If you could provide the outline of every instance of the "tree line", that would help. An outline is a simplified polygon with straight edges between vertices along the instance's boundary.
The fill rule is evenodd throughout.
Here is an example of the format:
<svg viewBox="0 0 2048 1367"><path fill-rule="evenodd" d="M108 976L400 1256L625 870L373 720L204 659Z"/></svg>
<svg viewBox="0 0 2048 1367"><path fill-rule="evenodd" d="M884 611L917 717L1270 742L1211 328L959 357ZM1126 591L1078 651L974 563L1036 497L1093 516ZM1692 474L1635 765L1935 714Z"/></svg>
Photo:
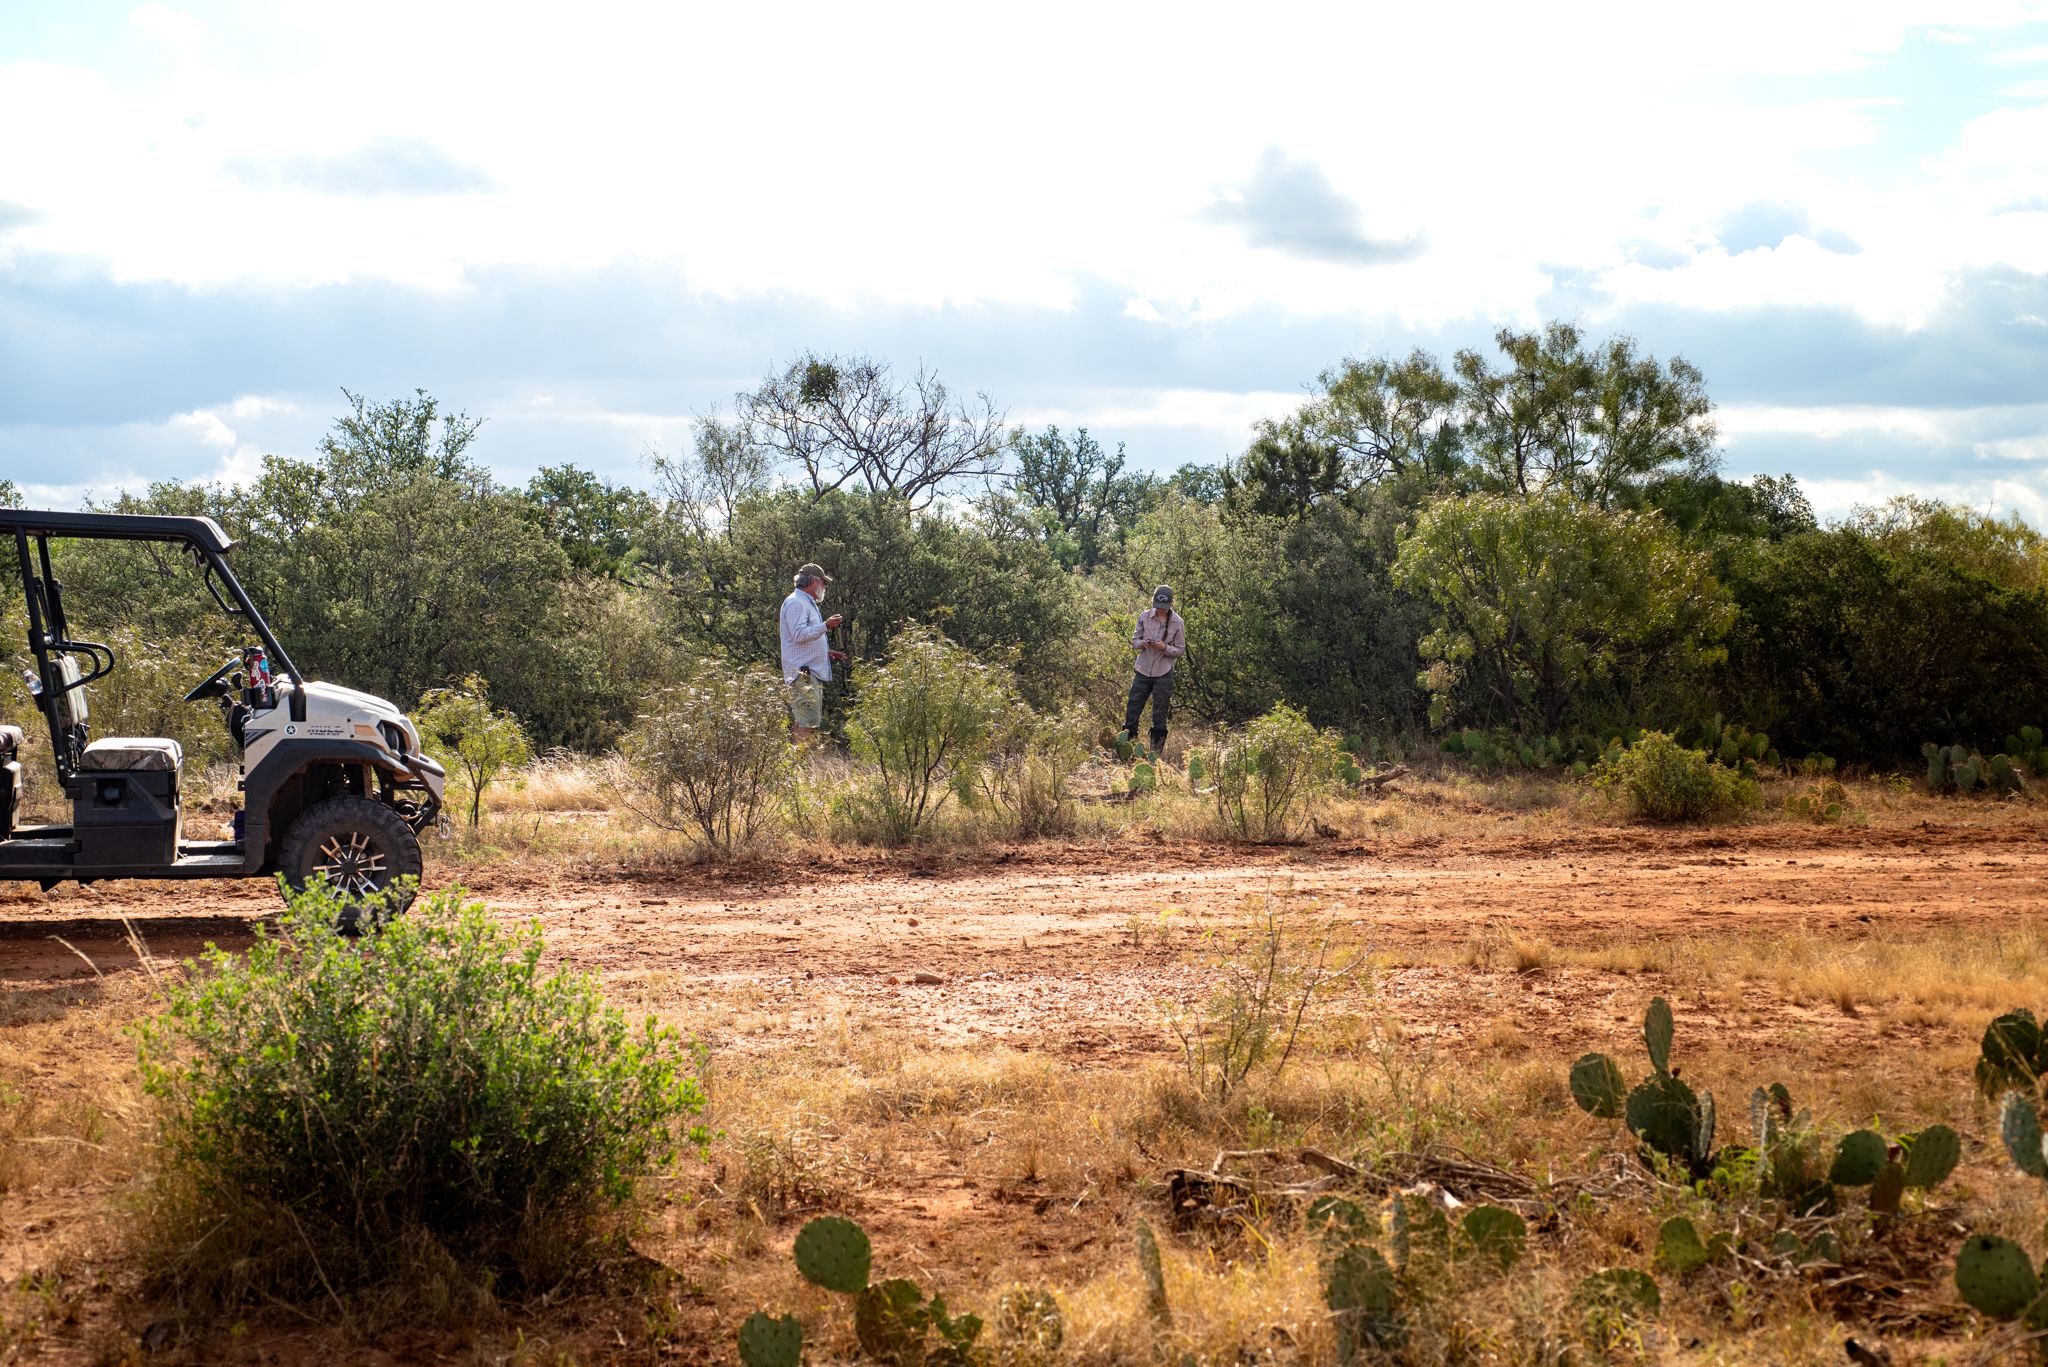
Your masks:
<svg viewBox="0 0 2048 1367"><path fill-rule="evenodd" d="M1887 763L1931 740L1985 741L2048 718L2048 541L2017 519L1905 498L1823 525L1791 477L1724 478L1705 377L1680 358L1660 362L1627 336L1593 342L1569 324L1498 333L1493 350L1348 359L1322 373L1297 411L1262 423L1237 457L1150 475L1086 431L1012 429L994 400L865 356L801 355L699 423L689 452L650 453L645 486L611 482L566 461L515 487L496 480L478 457L487 428L423 391L379 402L344 391L346 407L310 458L269 456L252 484L165 483L105 501L110 510L208 514L240 541L235 567L305 671L407 702L473 675L546 746L606 750L633 724L640 702L714 655L741 662L774 658L776 607L801 561L829 566L854 685L905 624L926 623L1012 677L1020 696L1038 709L1084 702L1109 719L1128 670L1128 622L1154 583L1173 583L1191 642L1177 699L1198 716L1237 724L1285 702L1339 732L1398 740L1452 728L1566 739L1733 717L1794 753ZM144 546L69 546L63 566L77 617L207 660L232 636L180 561Z"/></svg>

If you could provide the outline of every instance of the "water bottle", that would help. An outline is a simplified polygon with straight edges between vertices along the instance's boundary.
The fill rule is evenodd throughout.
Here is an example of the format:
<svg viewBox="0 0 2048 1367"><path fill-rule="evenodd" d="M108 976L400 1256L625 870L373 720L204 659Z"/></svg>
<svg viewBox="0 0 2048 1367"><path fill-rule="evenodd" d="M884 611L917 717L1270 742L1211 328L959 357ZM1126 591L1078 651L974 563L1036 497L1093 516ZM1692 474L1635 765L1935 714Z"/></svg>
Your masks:
<svg viewBox="0 0 2048 1367"><path fill-rule="evenodd" d="M33 698L41 698L43 691L43 685L41 679L35 672L24 669L21 673L28 691Z"/></svg>

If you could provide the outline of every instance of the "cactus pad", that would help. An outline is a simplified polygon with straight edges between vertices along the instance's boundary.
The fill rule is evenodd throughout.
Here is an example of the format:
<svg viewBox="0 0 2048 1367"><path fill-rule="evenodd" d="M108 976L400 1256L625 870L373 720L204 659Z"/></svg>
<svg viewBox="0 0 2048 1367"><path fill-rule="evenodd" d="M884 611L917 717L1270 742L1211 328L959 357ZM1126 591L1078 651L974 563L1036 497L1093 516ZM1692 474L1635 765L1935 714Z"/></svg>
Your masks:
<svg viewBox="0 0 2048 1367"><path fill-rule="evenodd" d="M1905 1178L1907 1186L1918 1189L1930 1189L1946 1179L1960 1161L1961 1151L1959 1136L1949 1127L1939 1124L1928 1127L1908 1139Z"/></svg>
<svg viewBox="0 0 2048 1367"><path fill-rule="evenodd" d="M1443 1209L1422 1197L1396 1195L1393 1206L1392 1243L1397 1263L1405 1269L1416 1256L1442 1256L1449 1251L1449 1222Z"/></svg>
<svg viewBox="0 0 2048 1367"><path fill-rule="evenodd" d="M868 1237L858 1224L844 1218L827 1216L814 1219L807 1223L795 1238L794 1255L799 1271L809 1281L828 1290L855 1295L866 1289L872 1261L872 1247Z"/></svg>
<svg viewBox="0 0 2048 1367"><path fill-rule="evenodd" d="M1954 1274L1958 1292L1970 1306L1995 1319L2005 1320L2015 1318L2040 1295L2040 1283L2024 1249L2013 1241L1994 1235L1976 1234L1967 1239L1958 1252Z"/></svg>
<svg viewBox="0 0 2048 1367"><path fill-rule="evenodd" d="M1320 1236L1327 1243L1347 1244L1363 1239L1377 1238L1380 1233L1379 1221L1375 1215L1346 1198L1325 1195L1313 1201L1306 1212L1306 1224L1309 1231Z"/></svg>
<svg viewBox="0 0 2048 1367"><path fill-rule="evenodd" d="M1471 1210L1464 1218L1461 1228L1466 1242L1482 1257L1497 1263L1502 1270L1510 1268L1521 1257L1526 1241L1527 1223L1519 1214L1501 1207L1482 1205Z"/></svg>
<svg viewBox="0 0 2048 1367"><path fill-rule="evenodd" d="M1390 1348L1401 1342L1404 1327L1398 1309L1395 1274L1378 1251L1368 1246L1355 1245L1344 1250L1333 1263L1326 1278L1325 1299L1338 1320L1340 1360L1353 1361L1361 1348Z"/></svg>
<svg viewBox="0 0 2048 1367"><path fill-rule="evenodd" d="M1664 1222L1659 1231L1659 1261L1674 1272L1683 1275L1704 1266L1709 1260L1709 1252L1692 1221L1685 1216L1674 1216Z"/></svg>
<svg viewBox="0 0 2048 1367"><path fill-rule="evenodd" d="M2044 1144L2044 1136L2039 1114L2030 1098L2018 1092L2010 1092L2005 1096L2001 1119L2001 1136L2008 1153L2019 1168L2028 1175L2038 1178L2048 1178L2048 1144Z"/></svg>
<svg viewBox="0 0 2048 1367"><path fill-rule="evenodd" d="M2048 1068L2048 1041L2031 1011L2021 1008L1996 1017L1985 1030L1980 1046L1980 1058L1976 1068L1976 1082L1985 1096L1990 1097L2010 1088L2028 1089Z"/></svg>
<svg viewBox="0 0 2048 1367"><path fill-rule="evenodd" d="M930 1319L921 1290L913 1280L894 1278L866 1287L861 1292L855 1307L854 1324L857 1341L867 1353L883 1361L910 1360L921 1353Z"/></svg>
<svg viewBox="0 0 2048 1367"><path fill-rule="evenodd" d="M1596 1052L1584 1055L1573 1065L1570 1075L1570 1089L1574 1099L1581 1109L1599 1118L1612 1119L1621 1117L1626 1097L1626 1083L1615 1061L1608 1055Z"/></svg>
<svg viewBox="0 0 2048 1367"><path fill-rule="evenodd" d="M1861 1129L1844 1136L1839 1143L1828 1181L1836 1185L1857 1187L1870 1185L1875 1182L1883 1170L1888 1158L1888 1146L1881 1136L1869 1129Z"/></svg>
<svg viewBox="0 0 2048 1367"><path fill-rule="evenodd" d="M1674 1030L1673 1016L1667 1000L1659 996L1653 998L1646 1011L1643 1032L1645 1042L1653 1068L1659 1073L1668 1073Z"/></svg>
<svg viewBox="0 0 2048 1367"><path fill-rule="evenodd" d="M1701 1125L1701 1106L1692 1089L1683 1082L1666 1074L1660 1074L1638 1085L1628 1096L1625 1113L1626 1126L1649 1148L1671 1159L1690 1164L1697 1158L1694 1147Z"/></svg>
<svg viewBox="0 0 2048 1367"><path fill-rule="evenodd" d="M967 1367L974 1359L973 1346L983 1327L983 1322L979 1316L969 1313L954 1316L949 1314L942 1295L934 1294L927 1311L930 1324L939 1337L939 1342L925 1359L929 1367Z"/></svg>
<svg viewBox="0 0 2048 1367"><path fill-rule="evenodd" d="M744 1367L799 1367L803 1338L801 1324L794 1315L772 1318L764 1312L756 1311L743 1324L738 1334L738 1353Z"/></svg>

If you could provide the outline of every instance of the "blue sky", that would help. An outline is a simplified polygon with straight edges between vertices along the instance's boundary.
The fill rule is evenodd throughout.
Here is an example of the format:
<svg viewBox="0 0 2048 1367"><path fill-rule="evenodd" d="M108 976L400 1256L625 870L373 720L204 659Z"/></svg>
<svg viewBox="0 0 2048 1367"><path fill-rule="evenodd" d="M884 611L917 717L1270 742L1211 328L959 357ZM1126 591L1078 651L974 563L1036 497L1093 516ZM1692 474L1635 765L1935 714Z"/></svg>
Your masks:
<svg viewBox="0 0 2048 1367"><path fill-rule="evenodd" d="M778 6L76 2L17 0L0 10L0 472L57 507L163 478L247 478L264 452L307 454L351 389L381 397L420 387L488 421L476 450L508 480L563 460L637 480L649 446L685 447L693 421L801 349L867 350L993 396L1017 422L1085 425L1150 469L1235 454L1255 419L1286 412L1318 371L1349 354L1483 344L1496 328L1564 317L1700 364L1717 403L1730 473L1794 472L1828 513L1913 491L2048 523L2048 5L2027 3L1497 6Z"/></svg>

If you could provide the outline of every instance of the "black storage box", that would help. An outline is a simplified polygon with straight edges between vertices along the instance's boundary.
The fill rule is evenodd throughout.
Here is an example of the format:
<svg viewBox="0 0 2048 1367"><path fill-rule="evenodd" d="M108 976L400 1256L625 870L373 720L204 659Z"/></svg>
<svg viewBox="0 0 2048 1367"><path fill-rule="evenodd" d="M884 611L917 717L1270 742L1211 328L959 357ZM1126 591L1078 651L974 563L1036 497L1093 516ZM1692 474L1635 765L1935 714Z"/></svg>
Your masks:
<svg viewBox="0 0 2048 1367"><path fill-rule="evenodd" d="M175 863L182 816L175 770L90 770L79 773L74 780L74 837L80 844L75 866L81 872L166 868Z"/></svg>

